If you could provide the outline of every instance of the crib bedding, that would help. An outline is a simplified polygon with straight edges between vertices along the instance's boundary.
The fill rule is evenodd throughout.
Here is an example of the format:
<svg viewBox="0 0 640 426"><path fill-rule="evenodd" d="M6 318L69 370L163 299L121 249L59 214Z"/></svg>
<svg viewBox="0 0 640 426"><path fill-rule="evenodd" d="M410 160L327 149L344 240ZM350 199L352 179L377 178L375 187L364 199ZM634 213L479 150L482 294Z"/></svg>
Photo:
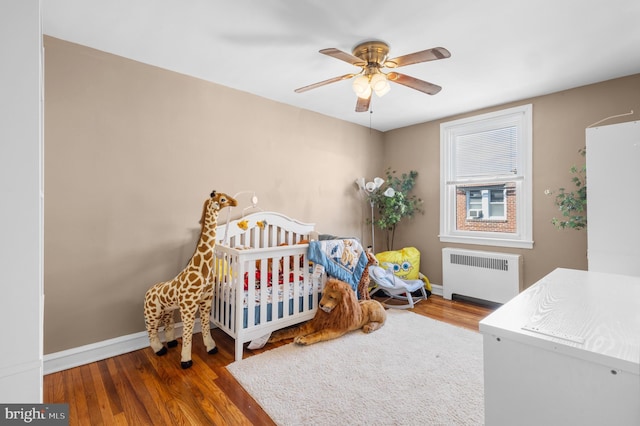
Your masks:
<svg viewBox="0 0 640 426"><path fill-rule="evenodd" d="M274 300L273 274L275 274L271 271L267 273L268 278L266 281L267 286L264 290L265 299L265 303L267 307L267 322L271 321L275 318L282 319L285 314L284 308L286 300L288 303L288 315L294 315L294 299L296 294L299 294L298 313L303 311L304 296L306 293L307 299L307 309L313 309L313 296L314 290L321 298L321 291L318 286L310 286L305 290L305 277L301 274L297 274L297 280L295 280L296 275L293 271L288 273L289 279L285 284L285 273L278 273L278 282L275 292L276 296ZM255 278L253 295L254 303L251 304L254 310L254 325L260 324L262 297L261 287L262 289L261 270L256 270L254 274ZM247 328L249 303L249 272L245 272L244 277L244 288L242 301L243 315L243 328ZM230 303L225 309L229 315L233 315L233 307ZM234 285L226 282L221 285L229 289ZM274 318L274 301L277 303L276 308L276 315ZM296 293L295 286L299 287Z"/></svg>
<svg viewBox="0 0 640 426"><path fill-rule="evenodd" d="M288 292L287 300L293 300L295 293L295 285L298 285L298 294L305 294L305 279L304 275L298 275L298 279L294 283L295 273L290 271L287 284ZM255 305L260 305L262 299L261 294L261 272L256 269L255 274L256 277L253 295L254 294ZM278 282L276 294L276 302L284 302L285 290L284 274L278 274ZM269 271L268 276L267 286L265 290L266 299L266 303L270 304L273 303L273 275ZM242 307L248 308L249 293L248 289L249 283L248 277L249 273L245 272L243 299ZM313 294L314 289L311 285L307 290L307 294ZM221 285L224 287L230 287L234 285L226 282Z"/></svg>
<svg viewBox="0 0 640 426"><path fill-rule="evenodd" d="M273 281L273 276L276 275L278 276L278 285L284 285L285 272L279 272L267 271L267 286L271 288ZM256 268L254 276L255 280L255 284L254 289L261 289L261 283L262 271ZM247 291L249 284L249 272L247 271L244 275L244 290ZM290 283L294 283L295 273L290 271L288 281ZM298 281L303 281L304 277L301 275L298 276Z"/></svg>

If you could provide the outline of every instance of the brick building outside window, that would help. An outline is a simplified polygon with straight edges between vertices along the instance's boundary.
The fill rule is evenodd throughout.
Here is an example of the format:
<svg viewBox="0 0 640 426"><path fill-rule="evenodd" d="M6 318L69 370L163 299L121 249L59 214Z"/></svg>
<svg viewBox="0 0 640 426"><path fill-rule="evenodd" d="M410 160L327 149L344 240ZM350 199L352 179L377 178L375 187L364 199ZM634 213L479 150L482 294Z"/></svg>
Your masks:
<svg viewBox="0 0 640 426"><path fill-rule="evenodd" d="M459 185L456 189L456 229L467 231L496 232L513 233L517 230L516 190L515 183L510 182L505 184L495 185Z"/></svg>

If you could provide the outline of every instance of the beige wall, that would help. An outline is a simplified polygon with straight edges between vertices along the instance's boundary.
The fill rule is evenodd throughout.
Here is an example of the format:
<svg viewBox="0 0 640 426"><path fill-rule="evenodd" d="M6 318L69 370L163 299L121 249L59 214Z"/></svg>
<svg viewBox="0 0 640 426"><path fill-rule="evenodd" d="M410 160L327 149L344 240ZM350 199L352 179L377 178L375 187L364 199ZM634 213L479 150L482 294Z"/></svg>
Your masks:
<svg viewBox="0 0 640 426"><path fill-rule="evenodd" d="M48 37L45 41L45 344L45 354L145 330L142 307L144 293L153 283L174 277L192 256L198 234L202 203L213 189L231 194L254 189L264 210L275 210L306 222L315 222L320 232L368 237L362 226L363 204L357 194L354 182L357 176L373 176L381 168L382 134L356 125L278 103L207 82ZM249 206L249 196L239 197L242 206Z"/></svg>
<svg viewBox="0 0 640 426"><path fill-rule="evenodd" d="M566 230L558 231L550 222L552 218L560 216L551 196L544 195L544 189L571 188L571 176L569 170L570 166L584 164L584 159L577 151L585 146L585 128L603 118L635 110L635 115L607 121L604 125L637 119L640 108L640 74L578 88L457 116L387 132L385 136L385 151L383 168L390 165L403 171L413 169L419 172L415 194L425 201L426 213L400 225L396 238L396 247L415 245L421 252L421 271L427 275L433 283L442 284L441 249L446 246L524 254L524 279L526 288L557 267L587 269L587 235L585 231ZM439 160L440 150L439 127L442 122L477 114L529 103L533 104L533 232L534 246L532 250L440 243L438 236L439 230L439 195L440 173Z"/></svg>
<svg viewBox="0 0 640 426"><path fill-rule="evenodd" d="M382 175L387 165L401 171L419 170L416 194L425 200L426 214L399 226L396 247L414 245L422 251L422 270L436 285L442 283L439 224L439 120L380 134L369 129L63 41L45 37L45 354L145 330L141 305L144 293L153 283L173 277L187 262L195 246L202 203L212 188L232 195L241 190L256 190L262 209L279 211L301 220L317 223L321 232L362 237L366 244L371 239L364 221L369 211L355 191L355 177ZM557 213L552 199L544 195L544 189L570 185L569 166L583 162L576 150L584 146L584 127L605 117L640 108L640 74L477 112L478 113L532 102L534 125L534 250L501 249L525 254L525 281L527 286L558 266L586 269L586 232L557 231L549 222ZM501 250L493 247L471 246L478 249ZM249 198L240 199L245 207Z"/></svg>

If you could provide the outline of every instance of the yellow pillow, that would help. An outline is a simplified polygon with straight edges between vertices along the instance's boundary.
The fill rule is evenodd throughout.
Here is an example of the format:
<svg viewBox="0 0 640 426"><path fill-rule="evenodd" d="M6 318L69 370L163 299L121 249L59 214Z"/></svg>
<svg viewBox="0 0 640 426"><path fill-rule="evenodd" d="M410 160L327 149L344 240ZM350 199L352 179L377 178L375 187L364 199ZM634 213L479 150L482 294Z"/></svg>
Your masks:
<svg viewBox="0 0 640 426"><path fill-rule="evenodd" d="M393 267L394 275L406 280L412 280L419 279L420 257L420 252L414 247L407 247L400 250L382 252L375 255L382 268L387 269L389 268L389 264Z"/></svg>

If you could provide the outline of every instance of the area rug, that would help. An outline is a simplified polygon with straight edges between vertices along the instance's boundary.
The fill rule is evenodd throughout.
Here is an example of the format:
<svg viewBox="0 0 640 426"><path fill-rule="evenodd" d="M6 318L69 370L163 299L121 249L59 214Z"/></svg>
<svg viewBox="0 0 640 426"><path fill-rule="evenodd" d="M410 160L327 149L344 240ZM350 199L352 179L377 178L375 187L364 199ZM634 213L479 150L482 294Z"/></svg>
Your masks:
<svg viewBox="0 0 640 426"><path fill-rule="evenodd" d="M262 407L278 425L480 425L484 422L482 336L478 333L437 321L407 311L389 310L385 326L371 334L355 331L337 339L303 347L292 343L228 365L228 370Z"/></svg>

